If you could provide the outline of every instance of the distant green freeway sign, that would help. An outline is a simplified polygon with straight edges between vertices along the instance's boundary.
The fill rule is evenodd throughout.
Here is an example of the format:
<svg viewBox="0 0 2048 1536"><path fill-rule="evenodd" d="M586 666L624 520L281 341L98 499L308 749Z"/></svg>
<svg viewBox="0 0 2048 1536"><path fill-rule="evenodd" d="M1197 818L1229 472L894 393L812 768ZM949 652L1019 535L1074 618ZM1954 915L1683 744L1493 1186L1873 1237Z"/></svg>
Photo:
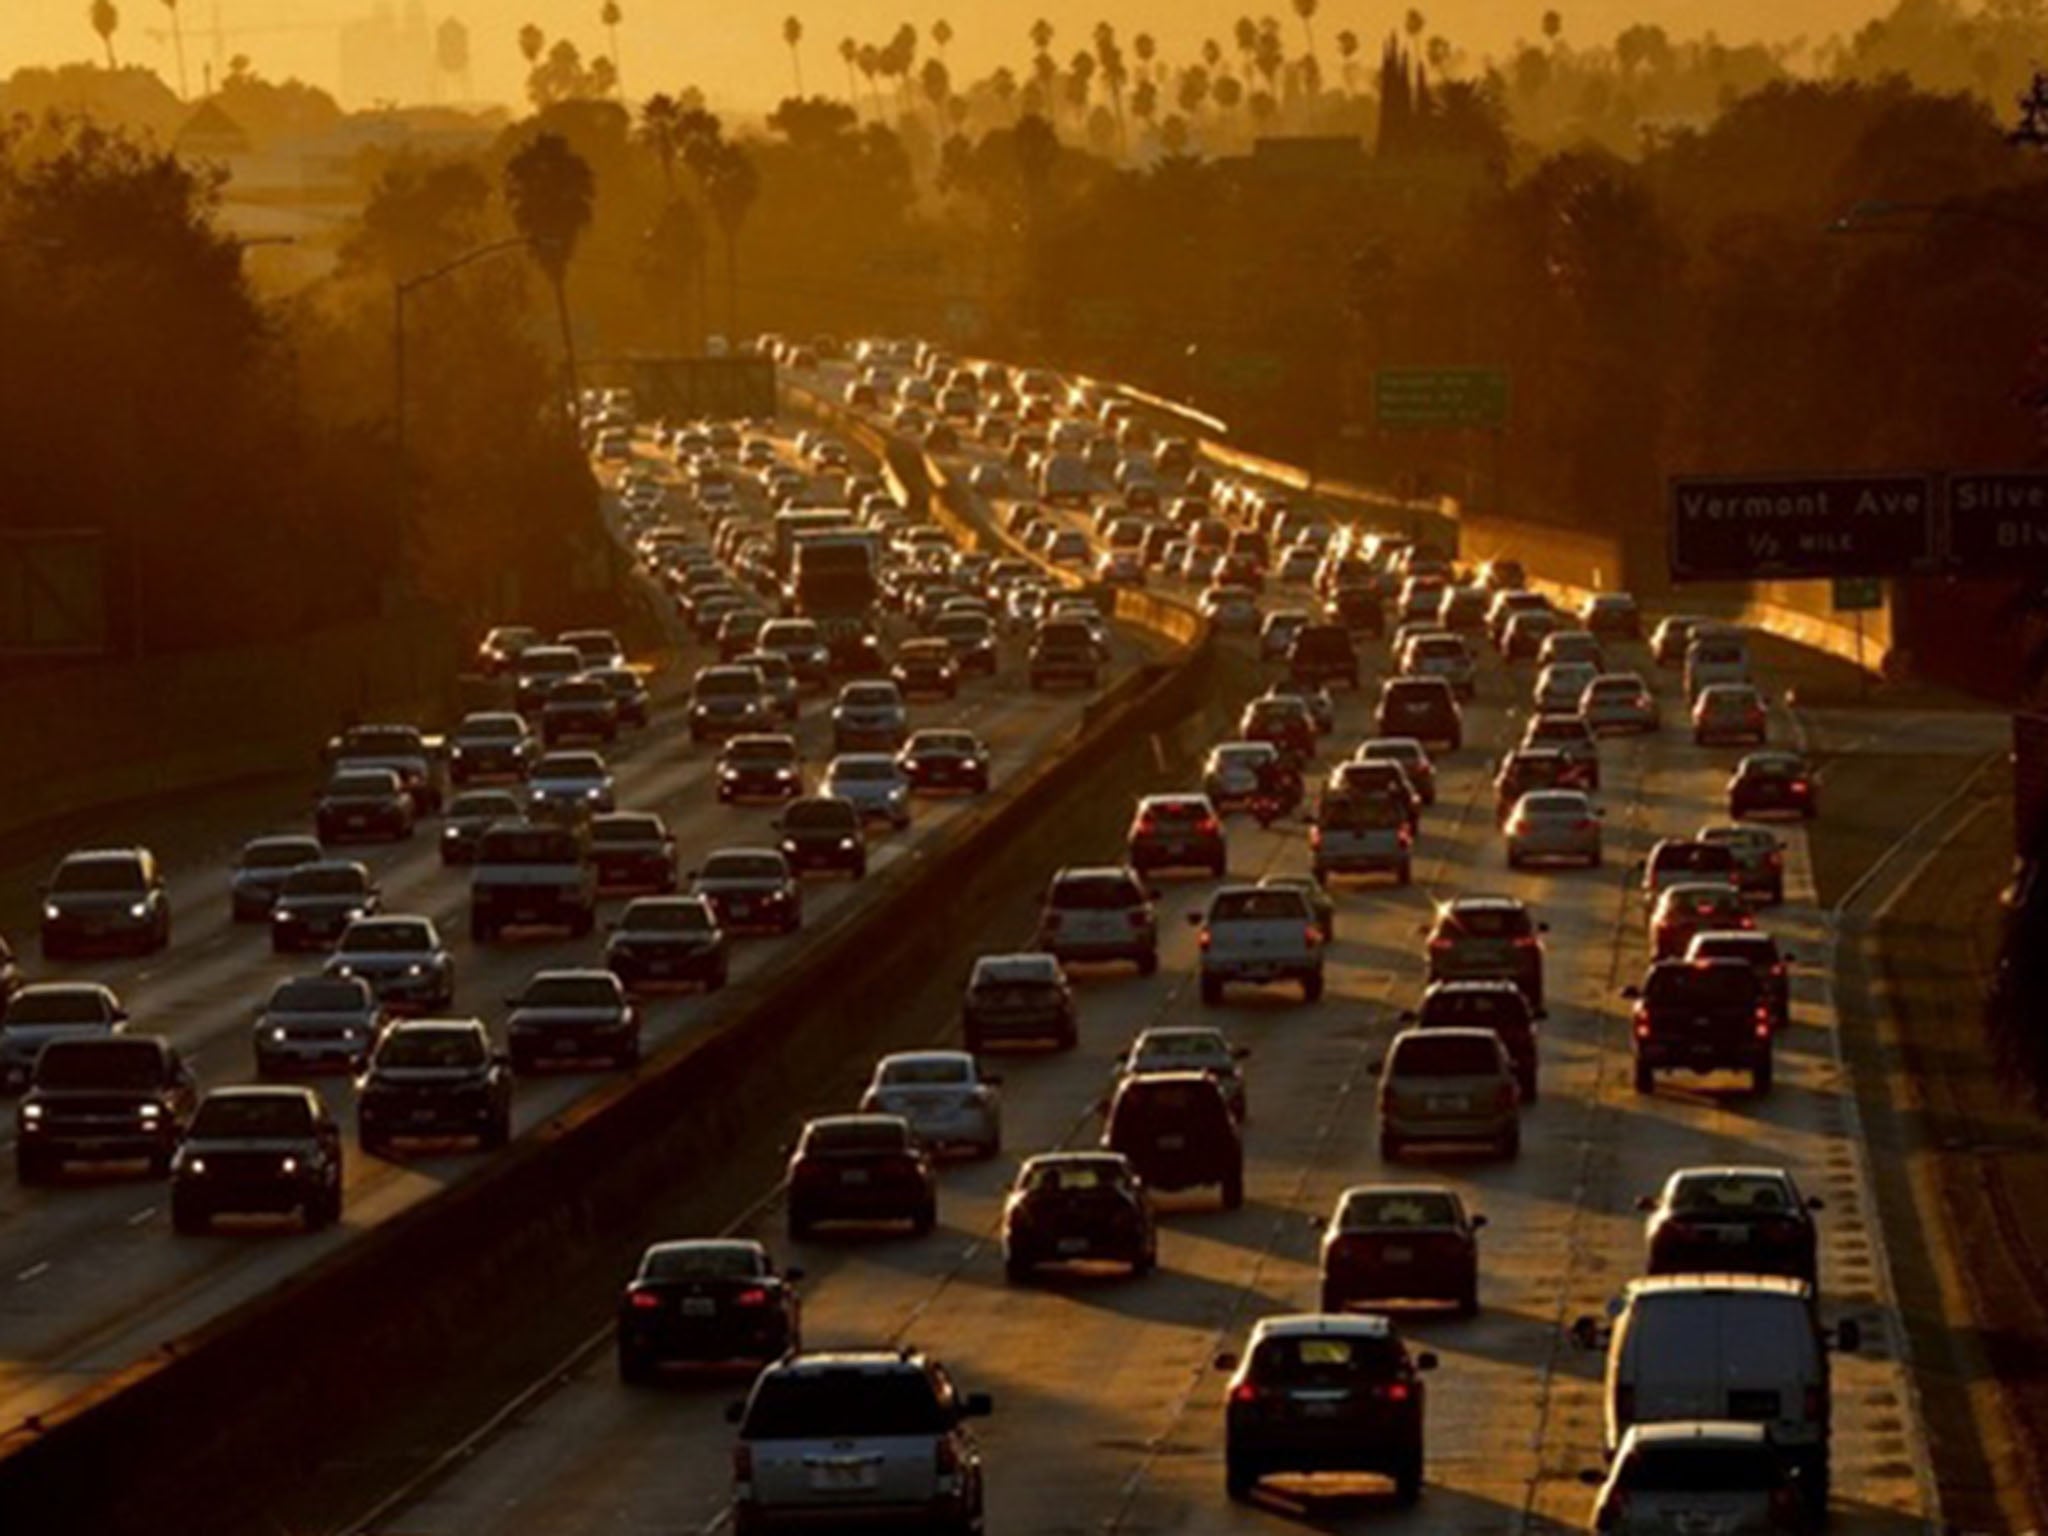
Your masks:
<svg viewBox="0 0 2048 1536"><path fill-rule="evenodd" d="M1879 610L1884 606L1884 583L1880 577L1838 577L1833 580L1832 607L1837 614Z"/></svg>
<svg viewBox="0 0 2048 1536"><path fill-rule="evenodd" d="M1510 384L1505 369L1461 367L1455 368L1398 368L1377 370L1374 375L1374 414L1378 426L1394 428L1498 428L1506 426Z"/></svg>

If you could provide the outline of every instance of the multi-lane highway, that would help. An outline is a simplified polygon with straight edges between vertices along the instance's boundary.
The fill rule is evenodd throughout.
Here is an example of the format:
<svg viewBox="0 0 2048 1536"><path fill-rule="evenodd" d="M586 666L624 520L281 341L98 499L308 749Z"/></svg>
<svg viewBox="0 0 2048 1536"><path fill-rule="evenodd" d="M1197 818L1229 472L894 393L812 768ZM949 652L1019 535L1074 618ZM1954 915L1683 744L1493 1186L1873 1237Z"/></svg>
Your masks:
<svg viewBox="0 0 2048 1536"><path fill-rule="evenodd" d="M0 1424L34 1415L264 1290L478 1166L484 1154L453 1150L382 1162L360 1156L351 1135L347 1145L347 1205L342 1223L322 1233L223 1231L207 1237L173 1237L164 1185L123 1172L78 1172L54 1187L26 1189L0 1179ZM232 924L227 915L231 846L214 858L170 871L177 937L171 950L151 958L26 965L33 978L88 977L113 985L133 1015L132 1031L168 1035L207 1086L251 1080L252 1017L278 979L318 969L321 956L273 957L264 924ZM456 957L456 1012L500 1023L507 999L539 968L597 962L603 939L531 938L478 948L467 938L468 872L440 866L435 822L427 820L413 843L349 848L376 871L386 911L431 916ZM713 745L691 746L680 718L659 710L651 726L612 751L620 808L658 811L668 819L685 871L717 846L773 844L771 807L720 807L712 792ZM992 749L996 786L1067 734L1082 707L1079 696L1039 697L999 681L969 685L955 703L916 704L911 723L974 728ZM604 1081L596 1073L572 1072L520 1082L514 1126L522 1131L556 1114ZM875 837L869 869L876 872L948 832L964 802L920 801L910 832ZM719 998L658 999L642 1006L649 1049L718 1018ZM811 699L796 732L813 778L832 753L826 700ZM736 941L734 981L763 972L804 938ZM861 885L830 880L807 891L805 920L815 926L861 898ZM346 1079L327 1078L319 1085L344 1127L353 1128L352 1090ZM1144 654L1143 641L1118 638L1113 666L1122 671ZM314 773L308 772L307 816L298 825L249 825L245 835L309 828ZM147 827L109 828L98 841L148 841ZM681 640L677 665L685 671L708 656Z"/></svg>
<svg viewBox="0 0 2048 1536"><path fill-rule="evenodd" d="M944 1173L937 1231L928 1237L848 1235L790 1245L770 1190L745 1228L805 1270L806 1346L916 1343L997 1404L980 1436L987 1461L989 1528L999 1532L1247 1530L1285 1519L1330 1526L1488 1532L1584 1525L1592 1500L1578 1473L1601 1465L1600 1362L1567 1339L1574 1317L1598 1313L1642 1267L1643 1220L1634 1203L1677 1166L1706 1163L1779 1163L1824 1201L1820 1274L1823 1315L1863 1324L1863 1348L1834 1362L1834 1511L1838 1530L1920 1530L1933 1517L1931 1479L1836 1029L1828 919L1817 909L1805 832L1788 827L1788 902L1762 919L1798 958L1793 1013L1769 1096L1676 1078L1646 1097L1632 1091L1623 985L1643 972L1646 910L1630 869L1656 839L1725 818L1724 782L1737 751L1694 747L1681 729L1604 745L1607 864L1590 872L1509 871L1491 812L1490 767L1526 712L1530 669L1486 659L1463 750L1441 761L1441 802L1423 818L1414 888L1343 887L1325 998L1309 1007L1290 989L1200 1004L1195 939L1182 920L1212 888L1207 881L1169 882L1161 899L1159 975L1079 972L1083 1043L1072 1055L1005 1058L1005 1157ZM1257 1317L1315 1309L1317 1235L1310 1225L1347 1185L1391 1176L1449 1180L1491 1223L1482 1236L1481 1314L1469 1321L1421 1313L1401 1325L1443 1362L1428 1384L1427 1491L1414 1511L1395 1510L1368 1483L1271 1484L1251 1506L1225 1500L1218 1351L1239 1347ZM1250 1049L1247 1200L1229 1213L1207 1198L1163 1197L1160 1266L1154 1275L1005 1284L999 1235L1002 1197L1018 1160L1037 1150L1092 1143L1113 1058L1141 1028L1170 1022L1219 1024ZM377 1524L392 1536L716 1531L728 1520L731 1433L722 1415L745 1379L627 1389L596 1347L580 1366ZM1420 928L1437 899L1481 892L1518 895L1548 923L1542 1102L1525 1109L1522 1154L1512 1163L1452 1156L1389 1170L1377 1155L1373 1066L1425 976ZM1303 826L1230 821L1230 878L1307 869ZM1371 679L1360 695L1343 695L1325 757L1343 757L1370 729ZM1674 718L1676 683L1630 646L1623 660L1652 676ZM985 937L987 950L1026 944L1023 924ZM950 1035L950 1010L931 1009L930 1036Z"/></svg>

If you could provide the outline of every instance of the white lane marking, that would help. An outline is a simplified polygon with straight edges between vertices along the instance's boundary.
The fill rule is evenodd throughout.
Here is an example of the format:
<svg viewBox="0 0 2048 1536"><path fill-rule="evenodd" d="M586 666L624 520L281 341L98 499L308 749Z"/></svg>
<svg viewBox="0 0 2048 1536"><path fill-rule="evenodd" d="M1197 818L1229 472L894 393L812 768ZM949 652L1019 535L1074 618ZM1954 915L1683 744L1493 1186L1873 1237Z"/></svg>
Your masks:
<svg viewBox="0 0 2048 1536"><path fill-rule="evenodd" d="M31 1282L49 1271L52 1267L49 1261L40 1261L17 1273L14 1277L17 1283L26 1283Z"/></svg>
<svg viewBox="0 0 2048 1536"><path fill-rule="evenodd" d="M134 1213L126 1219L125 1224L131 1228L138 1228L148 1223L157 1213L157 1207L153 1205L144 1208Z"/></svg>

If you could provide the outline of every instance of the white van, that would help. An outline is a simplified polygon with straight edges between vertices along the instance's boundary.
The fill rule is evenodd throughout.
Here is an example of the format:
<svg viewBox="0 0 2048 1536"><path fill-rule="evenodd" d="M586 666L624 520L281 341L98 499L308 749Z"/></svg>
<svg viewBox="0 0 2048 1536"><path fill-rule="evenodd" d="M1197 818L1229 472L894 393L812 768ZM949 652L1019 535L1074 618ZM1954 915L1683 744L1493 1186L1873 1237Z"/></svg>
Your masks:
<svg viewBox="0 0 2048 1536"><path fill-rule="evenodd" d="M1705 687L1718 684L1749 684L1752 680L1747 638L1739 631L1723 627L1695 629L1687 648L1684 667L1684 682L1688 700L1695 700Z"/></svg>
<svg viewBox="0 0 2048 1536"><path fill-rule="evenodd" d="M1720 1274L1655 1277L1632 1282L1623 1297L1606 1356L1604 1450L1611 1458L1632 1425L1708 1420L1760 1423L1796 1469L1810 1509L1824 1512L1828 1495L1831 1406L1828 1349L1853 1351L1861 1345L1859 1324L1847 1319L1830 1334L1819 1323L1813 1289L1803 1281L1781 1277ZM1572 1336L1583 1347L1596 1347L1601 1330L1591 1317L1575 1322Z"/></svg>

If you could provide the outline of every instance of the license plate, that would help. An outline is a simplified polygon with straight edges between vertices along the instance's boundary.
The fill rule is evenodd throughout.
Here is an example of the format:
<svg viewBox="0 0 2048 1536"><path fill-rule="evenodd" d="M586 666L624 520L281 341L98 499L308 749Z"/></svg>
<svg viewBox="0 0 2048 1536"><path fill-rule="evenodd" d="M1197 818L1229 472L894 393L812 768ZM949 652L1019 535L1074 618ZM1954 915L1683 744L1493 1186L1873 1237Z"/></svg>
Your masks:
<svg viewBox="0 0 2048 1536"><path fill-rule="evenodd" d="M864 1462L834 1463L819 1464L812 1468L812 1488L818 1491L859 1491L874 1487L875 1471L871 1464Z"/></svg>
<svg viewBox="0 0 2048 1536"><path fill-rule="evenodd" d="M413 1124L426 1124L431 1123L437 1118L435 1110L430 1109L416 1109L411 1112L410 1118Z"/></svg>
<svg viewBox="0 0 2048 1536"><path fill-rule="evenodd" d="M735 901L730 904L729 909L733 917L737 919L750 917L754 911L752 902Z"/></svg>
<svg viewBox="0 0 2048 1536"><path fill-rule="evenodd" d="M1179 1134L1161 1135L1157 1140L1156 1144L1159 1149L1165 1151L1178 1151L1184 1149L1186 1142L1185 1136Z"/></svg>
<svg viewBox="0 0 2048 1536"><path fill-rule="evenodd" d="M1057 1252L1063 1255L1069 1255L1085 1253L1090 1245L1086 1238L1077 1237L1061 1238L1057 1245Z"/></svg>
<svg viewBox="0 0 2048 1536"><path fill-rule="evenodd" d="M1321 1419L1338 1417L1342 1404L1332 1401L1311 1401L1298 1404L1302 1417Z"/></svg>
<svg viewBox="0 0 2048 1536"><path fill-rule="evenodd" d="M1407 1264L1413 1261L1413 1249L1407 1246L1390 1246L1382 1249L1381 1254L1382 1261L1389 1264Z"/></svg>
<svg viewBox="0 0 2048 1536"><path fill-rule="evenodd" d="M864 1169L849 1169L841 1171L840 1180L843 1185L854 1186L864 1186L870 1182L870 1176L868 1171Z"/></svg>
<svg viewBox="0 0 2048 1536"><path fill-rule="evenodd" d="M360 815L350 815L345 818L345 825L351 828L361 828L367 825L367 817Z"/></svg>
<svg viewBox="0 0 2048 1536"><path fill-rule="evenodd" d="M1432 1096L1427 1099L1427 1107L1431 1112L1446 1113L1455 1113L1464 1111L1466 1107L1465 1099L1458 1096Z"/></svg>
<svg viewBox="0 0 2048 1536"><path fill-rule="evenodd" d="M683 1299L681 1309L683 1315L693 1317L706 1317L716 1315L716 1302L712 1298L691 1297Z"/></svg>
<svg viewBox="0 0 2048 1536"><path fill-rule="evenodd" d="M575 1055L579 1048L577 1043L572 1040L556 1040L551 1043L550 1052L554 1057L569 1057Z"/></svg>

